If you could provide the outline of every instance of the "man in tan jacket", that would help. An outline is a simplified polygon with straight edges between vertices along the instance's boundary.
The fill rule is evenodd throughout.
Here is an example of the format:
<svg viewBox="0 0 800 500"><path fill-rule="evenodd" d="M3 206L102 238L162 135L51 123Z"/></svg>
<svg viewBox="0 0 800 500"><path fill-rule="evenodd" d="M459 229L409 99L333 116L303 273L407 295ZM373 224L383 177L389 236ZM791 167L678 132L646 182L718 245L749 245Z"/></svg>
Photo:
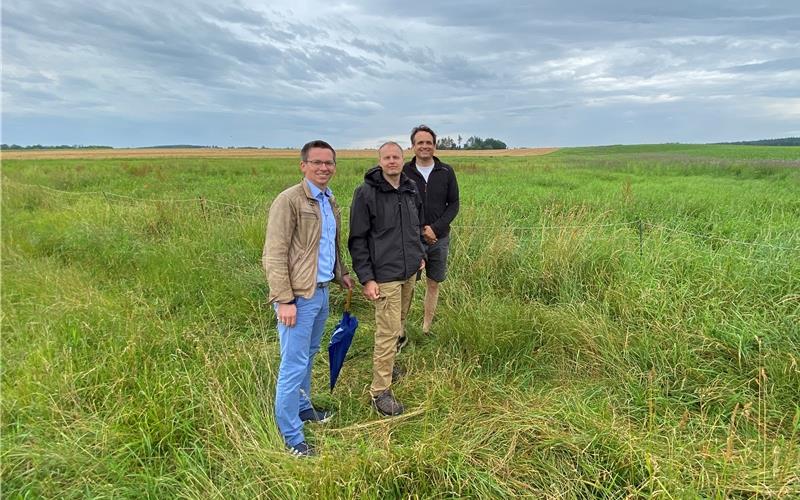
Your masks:
<svg viewBox="0 0 800 500"><path fill-rule="evenodd" d="M340 213L328 184L336 169L336 152L327 142L316 140L308 143L302 148L300 168L305 178L298 184L277 195L270 208L262 260L269 286L269 300L275 309L277 317L281 359L276 389L275 408L277 425L291 454L302 457L313 456L315 452L305 439L303 432L303 422L325 422L332 414L314 408L310 399L311 371L315 354L319 351L322 336L329 311L329 282L335 281L345 288L352 289L353 283L342 260L340 250Z"/></svg>

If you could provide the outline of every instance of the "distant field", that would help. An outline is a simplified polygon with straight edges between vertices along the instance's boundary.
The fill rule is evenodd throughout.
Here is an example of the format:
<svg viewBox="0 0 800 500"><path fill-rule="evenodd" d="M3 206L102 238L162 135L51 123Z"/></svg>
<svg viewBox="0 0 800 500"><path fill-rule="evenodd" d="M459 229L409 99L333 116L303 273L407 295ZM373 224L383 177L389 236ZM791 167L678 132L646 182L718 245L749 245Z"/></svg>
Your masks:
<svg viewBox="0 0 800 500"><path fill-rule="evenodd" d="M161 149L149 148L147 149L83 149L2 151L2 159L64 159L73 158L96 159L125 158L193 158L197 157L208 158L272 158L299 157L299 150L287 149L232 149L210 148L167 148ZM443 157L486 156L528 156L546 154L557 150L557 148L519 148L521 149L472 151L462 150L438 151L438 155ZM337 150L337 158L373 158L377 156L375 149L351 150Z"/></svg>
<svg viewBox="0 0 800 500"><path fill-rule="evenodd" d="M265 158L262 150L222 151L219 158L168 151L155 157L46 157L2 154L2 447L0 469L4 497L249 498L702 498L800 498L800 147L660 145L560 149L549 154L517 155L518 150L466 156L442 152L458 173L462 204L452 235L450 268L432 338L421 337L421 284L411 311L408 346L399 358L409 375L394 388L408 413L399 419L379 419L368 407L374 313L370 304L357 295L353 309L361 324L335 393L327 394L327 356L317 357L314 401L337 411L329 425L309 428L307 436L322 452L321 458L300 462L286 455L273 419L274 384L279 358L274 316L265 300L267 289L260 263L267 207L280 191L300 180L296 150ZM374 161L374 152L341 153L333 188L347 222L352 193ZM329 331L340 317L344 294L334 286Z"/></svg>

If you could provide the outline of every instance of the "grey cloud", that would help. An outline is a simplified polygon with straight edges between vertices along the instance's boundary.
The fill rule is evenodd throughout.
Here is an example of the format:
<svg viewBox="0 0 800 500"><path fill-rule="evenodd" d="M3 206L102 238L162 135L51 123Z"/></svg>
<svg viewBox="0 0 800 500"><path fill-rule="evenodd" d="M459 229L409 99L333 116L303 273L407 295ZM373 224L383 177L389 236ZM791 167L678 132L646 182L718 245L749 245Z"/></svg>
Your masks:
<svg viewBox="0 0 800 500"><path fill-rule="evenodd" d="M307 55L307 62L310 70L325 78L337 78L345 76L351 76L360 71L369 70L371 63L366 59L352 56L343 50L334 47L322 45Z"/></svg>
<svg viewBox="0 0 800 500"><path fill-rule="evenodd" d="M477 0L463 2L459 1L395 3L385 0L376 2L364 2L364 9L370 12L412 19L417 22L429 25L432 32L444 30L458 38L458 44L474 53L481 51L501 53L517 50L560 52L573 48L590 48L600 43L629 41L633 43L661 38L697 35L718 36L747 34L800 37L797 5L793 0L786 0L759 4L746 0L712 3L700 0L667 2L634 2L623 0L597 2L592 0L565 3L553 0L538 2L517 1L494 3Z"/></svg>
<svg viewBox="0 0 800 500"><path fill-rule="evenodd" d="M361 38L352 38L348 40L348 44L356 48L379 57L388 57L409 63L415 60L412 50L406 48L394 42L375 42ZM423 55L428 57L432 54L429 49L424 49Z"/></svg>
<svg viewBox="0 0 800 500"><path fill-rule="evenodd" d="M5 23L6 29L15 30L37 42L45 40L63 50L73 46L76 51L88 50L90 55L103 58L113 65L118 60L130 71L148 71L162 78L166 76L197 83L208 89L236 89L243 80L269 86L270 77L264 74L278 74L302 84L325 86L329 82L360 73L376 74L370 62L334 47L325 46L308 49L294 48L280 48L270 43L275 40L288 44L294 39L293 35L265 16L248 9L229 6L224 8L207 8L201 4L177 15L156 7L140 4L133 9L116 7L112 4L87 4L76 10L65 4L51 2L46 9L65 19L63 23L52 23L45 17L21 4L7 6L13 12L12 23ZM245 41L206 17L243 24L260 38ZM36 59L33 45L15 55L18 61ZM288 23L289 27L304 32L308 29L296 23ZM318 28L312 31L318 35L325 32Z"/></svg>
<svg viewBox="0 0 800 500"><path fill-rule="evenodd" d="M209 14L213 14L218 20L228 22L246 25L253 27L259 27L268 26L272 24L270 20L261 13L248 8L232 5L226 5L217 7L212 6L208 8Z"/></svg>
<svg viewBox="0 0 800 500"><path fill-rule="evenodd" d="M553 110L565 109L574 107L578 103L560 102L561 103L526 105L521 105L510 107L500 110L504 114L511 117L517 116L521 117L525 116L529 116L534 113Z"/></svg>
<svg viewBox="0 0 800 500"><path fill-rule="evenodd" d="M797 14L796 3L792 0L785 0L759 4L748 0L731 0L724 2L709 2L702 0L678 0L671 2L632 2L624 0L611 0L600 2L593 0L572 1L567 4L558 0L531 2L520 0L497 3L474 0L461 1L451 0L436 2L415 1L399 3L385 0L364 2L364 7L373 12L394 16L427 19L436 24L448 26L517 26L527 24L538 19L576 19L598 21L635 21L650 22L668 19L690 19L701 20L743 17L765 17Z"/></svg>
<svg viewBox="0 0 800 500"><path fill-rule="evenodd" d="M433 71L444 79L447 83L459 83L469 85L478 85L481 81L489 79L492 75L488 70L478 65L474 64L464 56L460 55L446 55L432 64L424 65L423 68Z"/></svg>
<svg viewBox="0 0 800 500"><path fill-rule="evenodd" d="M428 47L422 46L410 46L406 47L396 42L373 42L358 38L348 40L349 44L378 58L378 66L386 66L381 61L387 58L394 59L406 64L403 73L397 77L413 80L423 79L432 82L437 82L455 85L473 86L492 76L490 70L472 61L465 55L444 53L439 55Z"/></svg>
<svg viewBox="0 0 800 500"><path fill-rule="evenodd" d="M73 47L75 51L87 51L87 56L110 57L125 62L129 69L144 68L153 68L157 71L193 79L215 79L231 65L231 60L258 59L264 57L264 52L256 52L249 44L232 41L227 33L193 15L171 16L157 9L143 6L136 10L119 9L115 10L109 5L89 4L73 10L66 5L59 6L53 3L51 12L64 20L58 23L50 22L39 13L21 12L15 13L7 27L30 36L37 44L45 40L57 50L63 50ZM25 55L30 57L31 47Z"/></svg>
<svg viewBox="0 0 800 500"><path fill-rule="evenodd" d="M764 91L756 95L772 97L777 98L800 98L800 79L796 79L791 86L775 88L772 88L767 91Z"/></svg>
<svg viewBox="0 0 800 500"><path fill-rule="evenodd" d="M793 57L789 58L778 59L757 63L735 66L727 68L727 71L738 73L763 72L771 72L796 71L800 71L800 57Z"/></svg>
<svg viewBox="0 0 800 500"><path fill-rule="evenodd" d="M149 143L221 143L212 133L238 144L264 144L264 136L274 136L278 145L302 144L310 135L328 134L334 143L407 133L408 123L423 121L467 134L490 135L516 145L581 143L577 136L620 143L653 138L676 139L676 126L695 132L693 123L707 123L706 115L732 116L730 103L742 103L738 111L761 108L765 102L799 96L800 15L794 1L765 2L737 0L730 2L679 1L659 4L629 0L562 2L558 1L493 3L478 0L404 3L381 1L299 5L239 0L231 3L179 0L164 3L73 0L7 1L2 4L4 135L28 135L41 144L48 140L35 134L57 134L56 126L35 126L34 115L71 117L83 124L82 132L108 138L108 129L122 134L150 122L163 138ZM743 134L747 126L761 134L780 127L755 115L714 134ZM98 143L100 139L83 139L62 128L75 142ZM263 136L242 126L273 131ZM65 118L54 121L64 127L74 123ZM125 144L122 137L107 144Z"/></svg>

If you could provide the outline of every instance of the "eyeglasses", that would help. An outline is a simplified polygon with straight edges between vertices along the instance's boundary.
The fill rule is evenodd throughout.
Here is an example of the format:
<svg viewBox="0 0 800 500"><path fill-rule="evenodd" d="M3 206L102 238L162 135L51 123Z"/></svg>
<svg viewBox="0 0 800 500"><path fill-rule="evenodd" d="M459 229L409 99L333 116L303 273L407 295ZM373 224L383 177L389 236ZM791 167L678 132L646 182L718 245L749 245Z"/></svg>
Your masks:
<svg viewBox="0 0 800 500"><path fill-rule="evenodd" d="M337 162L333 161L332 161L311 160L311 161L304 162L310 164L316 167L324 166L329 167L333 167L337 164L335 163Z"/></svg>

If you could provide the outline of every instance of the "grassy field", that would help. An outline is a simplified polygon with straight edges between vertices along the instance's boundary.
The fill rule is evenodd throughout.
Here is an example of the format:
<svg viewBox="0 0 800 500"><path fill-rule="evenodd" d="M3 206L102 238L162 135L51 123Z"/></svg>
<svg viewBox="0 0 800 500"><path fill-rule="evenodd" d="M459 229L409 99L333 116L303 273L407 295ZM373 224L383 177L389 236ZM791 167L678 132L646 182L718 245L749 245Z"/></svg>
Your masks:
<svg viewBox="0 0 800 500"><path fill-rule="evenodd" d="M359 295L353 306L361 324L335 393L327 394L327 356L317 357L314 401L338 412L328 426L308 428L307 436L321 450L321 458L301 462L285 454L272 411L278 352L274 315L265 303L266 285L260 263L267 206L278 192L299 181L298 158L4 158L2 168L2 491L7 498L136 497L398 498L609 497L799 497L800 481L800 148L663 145L566 149L542 156L448 157L460 179L462 206L453 231L449 279L443 289L433 338L420 335L422 284L412 307L409 345L399 358L410 373L394 390L408 410L400 419L380 419L367 407L374 322L371 306ZM341 158L332 188L345 207L373 158ZM344 293L333 287L331 328L340 316Z"/></svg>

